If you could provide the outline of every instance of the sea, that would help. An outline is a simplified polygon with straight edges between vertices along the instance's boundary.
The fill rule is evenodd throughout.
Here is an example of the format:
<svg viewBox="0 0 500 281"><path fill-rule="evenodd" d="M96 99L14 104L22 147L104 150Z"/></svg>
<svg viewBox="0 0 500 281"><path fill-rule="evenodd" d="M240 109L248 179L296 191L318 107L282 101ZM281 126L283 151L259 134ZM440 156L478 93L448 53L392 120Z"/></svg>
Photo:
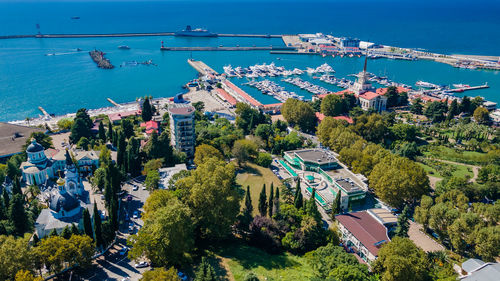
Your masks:
<svg viewBox="0 0 500 281"><path fill-rule="evenodd" d="M354 37L381 44L422 49L438 53L500 56L500 1L448 1L371 0L306 1L302 0L282 1L168 1L72 1L0 0L0 35L35 34L39 31L46 34L169 32L184 29L186 25L205 28L218 33L289 34L320 32L337 36ZM143 37L71 38L37 39L33 38L0 40L0 121L11 121L40 116L39 106L56 115L74 112L80 108L97 108L111 105L105 98L110 98L119 103L132 101L141 96L170 97L182 91L181 86L198 75L187 63L188 58L201 60L221 73L224 65L243 66L273 62L288 69L314 67L327 63L334 68L336 77L354 78L350 75L362 70L364 58L326 57L307 55L278 55L263 51L217 52L160 51L161 40L167 46L283 46L282 39L275 38L183 38L168 36ZM481 96L488 100L500 103L500 71L456 69L449 65L428 61L406 61L378 59L368 61L368 71L411 86L418 80L447 85L460 83L474 85L488 83L489 89L466 92L469 96ZM98 69L87 53L95 48L102 50L116 67L111 70ZM275 99L245 85L246 79L232 80L264 104L275 103ZM274 77L276 83L307 98L310 94ZM331 90L341 90L304 74L302 78ZM150 60L155 65L134 65L129 62ZM117 49L121 45L128 45L130 50Z"/></svg>

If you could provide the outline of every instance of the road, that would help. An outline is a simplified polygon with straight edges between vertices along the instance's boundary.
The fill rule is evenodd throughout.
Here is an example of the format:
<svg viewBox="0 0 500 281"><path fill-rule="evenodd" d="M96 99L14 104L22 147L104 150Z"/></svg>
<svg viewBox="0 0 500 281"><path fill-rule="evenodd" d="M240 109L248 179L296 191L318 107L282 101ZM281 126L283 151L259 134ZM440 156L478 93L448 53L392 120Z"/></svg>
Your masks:
<svg viewBox="0 0 500 281"><path fill-rule="evenodd" d="M73 275L72 280L87 280L92 281L115 280L122 280L127 277L132 281L140 280L143 272L149 270L149 268L142 268L138 269L134 266L136 262L129 260L126 255L120 255L119 251L127 244L126 242L129 235L129 222L124 220L126 212L134 226L134 234L143 226L143 222L140 216L142 214L144 204L150 192L142 188L144 186L140 183L131 181L124 184L122 189L126 191L126 195L122 196L122 205L119 231L115 245L104 255L96 259L91 268L82 273ZM137 219L132 218L134 211L138 211L140 215ZM127 201L127 194L132 195L132 201ZM134 185L138 186L138 190L133 190Z"/></svg>

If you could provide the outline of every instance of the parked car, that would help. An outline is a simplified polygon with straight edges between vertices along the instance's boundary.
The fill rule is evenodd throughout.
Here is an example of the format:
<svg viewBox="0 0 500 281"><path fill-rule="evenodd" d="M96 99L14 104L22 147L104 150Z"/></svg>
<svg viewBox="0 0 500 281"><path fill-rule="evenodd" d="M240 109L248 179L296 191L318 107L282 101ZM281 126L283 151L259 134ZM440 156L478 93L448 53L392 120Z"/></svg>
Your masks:
<svg viewBox="0 0 500 281"><path fill-rule="evenodd" d="M188 278L183 272L179 271L178 273L178 277L183 281L187 281L189 280Z"/></svg>
<svg viewBox="0 0 500 281"><path fill-rule="evenodd" d="M135 265L136 268L141 268L148 267L149 265L149 263L144 261L137 263Z"/></svg>
<svg viewBox="0 0 500 281"><path fill-rule="evenodd" d="M128 195L127 197L127 201L130 201L128 202L132 201L133 198L132 195Z"/></svg>
<svg viewBox="0 0 500 281"><path fill-rule="evenodd" d="M122 278L121 281L130 281L131 280L130 277L124 277L126 278Z"/></svg>
<svg viewBox="0 0 500 281"><path fill-rule="evenodd" d="M142 190L146 190L146 186L144 185L142 185Z"/></svg>
<svg viewBox="0 0 500 281"><path fill-rule="evenodd" d="M138 211L134 211L133 214L133 218L136 219L137 219L139 215Z"/></svg>
<svg viewBox="0 0 500 281"><path fill-rule="evenodd" d="M133 191L137 191L138 190L138 186L136 185L134 185L133 190Z"/></svg>
<svg viewBox="0 0 500 281"><path fill-rule="evenodd" d="M124 246L119 252L119 254L123 256L124 254L125 256L128 251L130 249L126 246Z"/></svg>

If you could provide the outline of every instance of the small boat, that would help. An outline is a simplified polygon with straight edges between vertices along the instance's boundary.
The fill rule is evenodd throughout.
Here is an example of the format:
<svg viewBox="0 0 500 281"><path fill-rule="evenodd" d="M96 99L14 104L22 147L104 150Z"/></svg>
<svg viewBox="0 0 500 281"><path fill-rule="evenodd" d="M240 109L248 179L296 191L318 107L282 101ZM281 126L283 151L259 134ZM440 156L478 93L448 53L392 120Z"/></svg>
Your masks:
<svg viewBox="0 0 500 281"><path fill-rule="evenodd" d="M70 18L73 20L77 20L81 18L78 16L74 16Z"/></svg>
<svg viewBox="0 0 500 281"><path fill-rule="evenodd" d="M78 48L75 50L78 52L82 51L82 49Z"/></svg>
<svg viewBox="0 0 500 281"><path fill-rule="evenodd" d="M119 48L117 49L128 50L131 48L129 46L125 45L121 45L117 47Z"/></svg>

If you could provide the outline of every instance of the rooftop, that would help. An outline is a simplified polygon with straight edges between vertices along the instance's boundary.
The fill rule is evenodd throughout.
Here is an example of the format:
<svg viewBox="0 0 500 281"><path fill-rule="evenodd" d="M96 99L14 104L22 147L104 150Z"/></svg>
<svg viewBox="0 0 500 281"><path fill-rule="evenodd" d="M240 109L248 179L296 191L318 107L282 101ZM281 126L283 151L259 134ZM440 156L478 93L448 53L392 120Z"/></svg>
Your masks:
<svg viewBox="0 0 500 281"><path fill-rule="evenodd" d="M358 96L360 97L358 98L362 98L367 100L371 100L380 96L379 94L369 91L370 92L366 92Z"/></svg>
<svg viewBox="0 0 500 281"><path fill-rule="evenodd" d="M0 123L0 158L10 156L22 152L23 145L25 144L27 140L33 132L44 132L45 130L41 129L1 122Z"/></svg>
<svg viewBox="0 0 500 281"><path fill-rule="evenodd" d="M336 162L336 160L333 154L326 150L320 149L305 149L301 150L289 151L289 153L293 153L304 161L312 162L317 163L323 163Z"/></svg>
<svg viewBox="0 0 500 281"><path fill-rule="evenodd" d="M385 95L386 91L387 93L388 88L378 88L377 90L376 88L376 93L381 95ZM400 94L404 92L409 92L410 90L406 88L398 86L399 87L396 87L397 92Z"/></svg>
<svg viewBox="0 0 500 281"><path fill-rule="evenodd" d="M252 105L256 107L258 107L262 106L262 104L245 92L228 80L224 80L224 84L226 85L233 90L238 94Z"/></svg>
<svg viewBox="0 0 500 281"><path fill-rule="evenodd" d="M123 112L113 113L108 114L108 118L109 118L111 122L119 121L124 118L131 116L139 115L141 111L139 110L135 110L131 111L127 111Z"/></svg>
<svg viewBox="0 0 500 281"><path fill-rule="evenodd" d="M384 225L389 224L396 224L397 222L397 217L388 210L381 208L376 208L372 209L369 209L368 212L370 214L382 224Z"/></svg>
<svg viewBox="0 0 500 281"><path fill-rule="evenodd" d="M360 212L356 212L336 216L336 220L342 225L367 248L369 252L376 256L378 255L379 248L381 244L385 242L389 242L390 240L387 235L387 229L369 214L365 210Z"/></svg>
<svg viewBox="0 0 500 281"><path fill-rule="evenodd" d="M220 96L222 96L227 102L233 106L235 106L237 102L237 100L223 89L219 88L216 88L216 90Z"/></svg>
<svg viewBox="0 0 500 281"><path fill-rule="evenodd" d="M171 114L178 115L190 115L194 113L195 109L194 107L189 104L177 103L173 103L175 104L170 104L168 109Z"/></svg>
<svg viewBox="0 0 500 281"><path fill-rule="evenodd" d="M340 179L335 179L335 182L345 191L349 193L351 192L362 191L363 189L351 179L349 178L338 178Z"/></svg>
<svg viewBox="0 0 500 281"><path fill-rule="evenodd" d="M471 281L494 281L498 280L498 276L500 275L500 263L486 263L480 260L476 259L470 259L462 264L462 269L468 273L468 275L460 280Z"/></svg>

